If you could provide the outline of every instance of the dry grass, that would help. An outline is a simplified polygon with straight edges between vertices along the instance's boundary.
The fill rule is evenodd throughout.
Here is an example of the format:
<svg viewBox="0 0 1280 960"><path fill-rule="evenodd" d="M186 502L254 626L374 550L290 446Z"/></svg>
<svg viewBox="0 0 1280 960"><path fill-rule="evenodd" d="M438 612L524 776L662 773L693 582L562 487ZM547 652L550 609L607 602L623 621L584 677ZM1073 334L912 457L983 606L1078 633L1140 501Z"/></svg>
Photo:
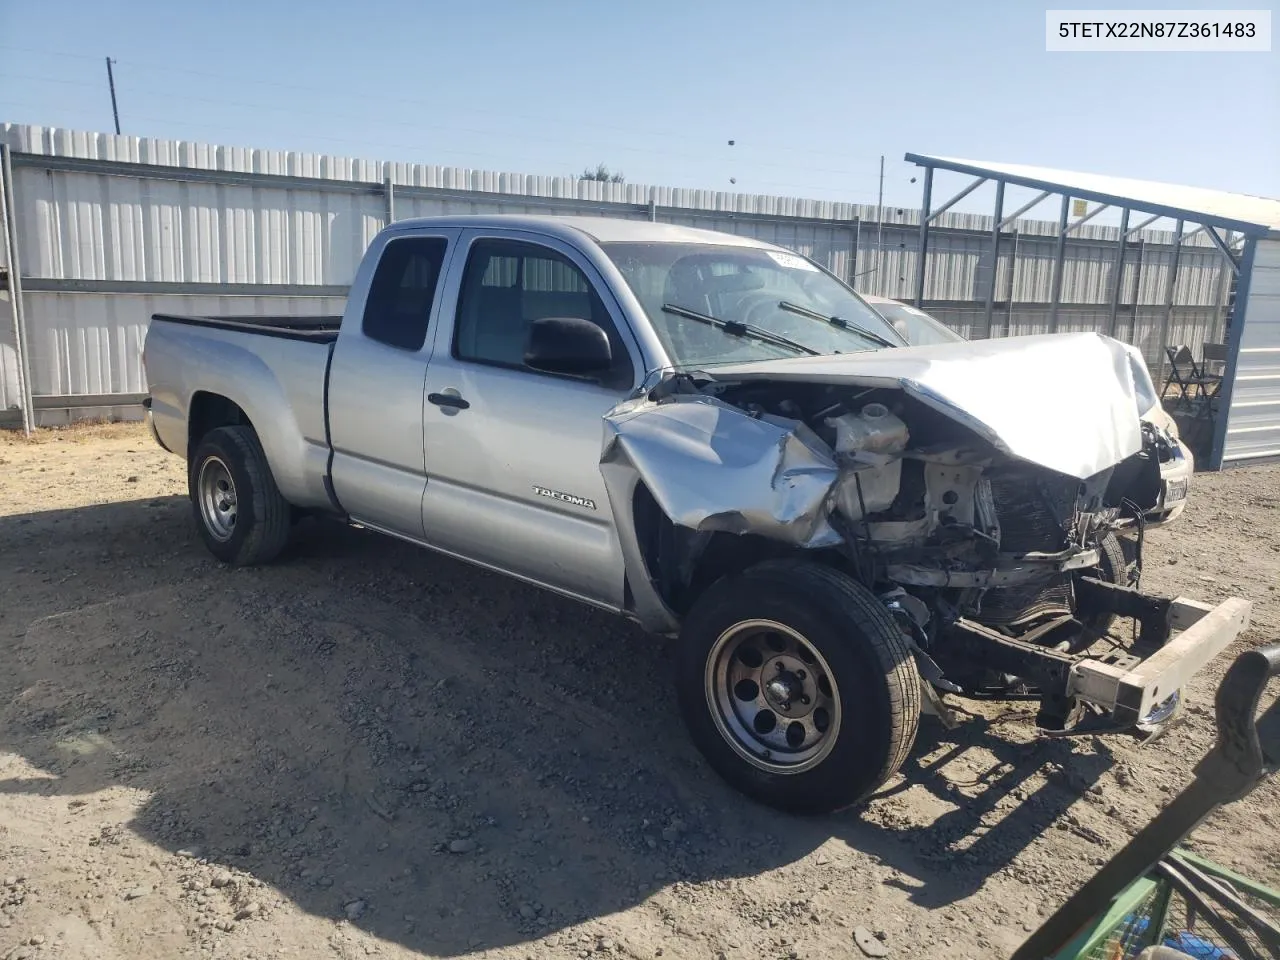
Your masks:
<svg viewBox="0 0 1280 960"><path fill-rule="evenodd" d="M99 440L126 438L142 438L148 436L145 424L135 421L121 422L102 419L81 420L69 425L36 428L29 437L23 434L21 428L0 430L0 447L8 447L56 442L68 442L81 443Z"/></svg>

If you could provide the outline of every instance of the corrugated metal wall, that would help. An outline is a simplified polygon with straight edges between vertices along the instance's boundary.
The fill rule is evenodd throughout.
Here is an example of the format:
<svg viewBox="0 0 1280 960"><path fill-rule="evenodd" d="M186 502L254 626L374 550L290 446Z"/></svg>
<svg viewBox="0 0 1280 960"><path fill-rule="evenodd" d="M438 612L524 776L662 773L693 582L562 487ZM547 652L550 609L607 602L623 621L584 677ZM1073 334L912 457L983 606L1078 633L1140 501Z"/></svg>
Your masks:
<svg viewBox="0 0 1280 960"><path fill-rule="evenodd" d="M659 220L757 237L811 256L864 292L905 299L911 295L917 261L919 211L890 209L878 250L875 206L499 173L6 125L1 138L15 151L15 193L33 393L47 397L142 393L140 348L151 313L337 313L363 251L394 209L394 219L449 213L534 213L600 215ZM989 330L983 306L992 281L989 216L947 212L936 219L932 230L925 291L927 307L970 338L1048 331L1056 223L1022 220L1008 226L995 267L995 306ZM1165 231L1145 231L1128 245L1115 334L1139 343L1159 376L1163 344L1219 340L1227 273L1222 256L1201 236L1183 245L1167 333L1163 308L1173 237ZM1116 229L1085 223L1068 240L1058 330L1109 329ZM8 300L0 308L0 410L13 408L19 400Z"/></svg>
<svg viewBox="0 0 1280 960"><path fill-rule="evenodd" d="M1280 456L1280 239L1262 239L1257 242L1247 296L1235 378L1230 399L1223 452L1223 463L1246 461L1251 459Z"/></svg>

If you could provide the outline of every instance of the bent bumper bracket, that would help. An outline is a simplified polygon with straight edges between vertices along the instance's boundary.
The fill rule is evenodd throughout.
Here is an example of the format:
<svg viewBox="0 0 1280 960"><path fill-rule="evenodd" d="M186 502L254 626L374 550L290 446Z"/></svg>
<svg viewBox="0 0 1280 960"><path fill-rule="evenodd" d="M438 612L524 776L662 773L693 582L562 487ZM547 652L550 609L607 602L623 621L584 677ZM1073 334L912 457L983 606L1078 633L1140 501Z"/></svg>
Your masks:
<svg viewBox="0 0 1280 960"><path fill-rule="evenodd" d="M1069 670L1066 693L1109 711L1118 725L1135 725L1159 704L1181 688L1213 658L1228 647L1249 624L1251 604L1242 598L1229 598L1214 606L1182 597L1169 601L1163 626L1173 636L1152 655L1132 665L1120 665L1087 658L1076 662ZM1145 621L1142 640L1147 639Z"/></svg>

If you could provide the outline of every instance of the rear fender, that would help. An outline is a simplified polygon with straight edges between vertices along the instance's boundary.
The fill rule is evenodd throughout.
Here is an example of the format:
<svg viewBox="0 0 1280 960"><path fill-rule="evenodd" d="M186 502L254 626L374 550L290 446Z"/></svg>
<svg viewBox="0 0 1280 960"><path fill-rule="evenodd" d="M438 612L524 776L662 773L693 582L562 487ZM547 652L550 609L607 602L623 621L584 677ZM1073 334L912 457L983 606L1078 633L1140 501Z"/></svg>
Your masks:
<svg viewBox="0 0 1280 960"><path fill-rule="evenodd" d="M155 323L148 339L148 371L157 370L166 374L150 383L153 420L165 447L188 458L188 428L193 402L200 393L224 398L239 407L258 436L274 478L283 496L295 506L322 507L329 503L323 483L327 468L328 445L324 430L324 347L285 339L254 337L251 349L235 340L246 335L213 330L175 336Z"/></svg>

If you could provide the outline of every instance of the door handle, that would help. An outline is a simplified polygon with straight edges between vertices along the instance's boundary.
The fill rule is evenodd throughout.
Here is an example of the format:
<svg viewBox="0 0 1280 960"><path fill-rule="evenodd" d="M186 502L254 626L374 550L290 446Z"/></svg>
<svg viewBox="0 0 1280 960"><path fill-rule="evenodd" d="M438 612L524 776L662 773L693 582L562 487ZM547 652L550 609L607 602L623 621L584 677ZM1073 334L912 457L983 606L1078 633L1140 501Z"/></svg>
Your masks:
<svg viewBox="0 0 1280 960"><path fill-rule="evenodd" d="M468 401L456 394L446 393L430 393L427 398L430 403L443 407L449 407L463 410L468 409L470 405Z"/></svg>

